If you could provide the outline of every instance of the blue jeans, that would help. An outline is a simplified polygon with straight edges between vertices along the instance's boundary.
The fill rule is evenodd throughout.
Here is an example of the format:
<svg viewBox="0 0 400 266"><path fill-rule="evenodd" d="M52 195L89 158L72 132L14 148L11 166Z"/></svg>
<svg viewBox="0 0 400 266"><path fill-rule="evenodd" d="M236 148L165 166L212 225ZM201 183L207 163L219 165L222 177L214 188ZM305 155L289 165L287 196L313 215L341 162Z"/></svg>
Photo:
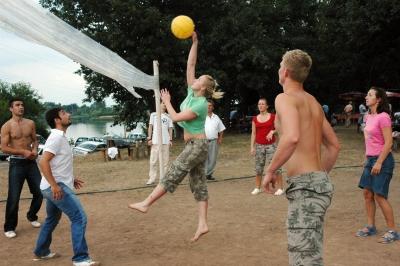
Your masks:
<svg viewBox="0 0 400 266"><path fill-rule="evenodd" d="M16 229L18 222L18 213L20 196L26 178L30 192L33 196L29 210L27 213L27 219L30 221L36 221L38 218L37 213L39 212L43 198L40 189L41 175L35 160L21 159L15 159L11 158L9 165L9 183L4 228L4 232L13 231Z"/></svg>
<svg viewBox="0 0 400 266"><path fill-rule="evenodd" d="M75 263L89 259L87 243L86 244L85 234L87 221L87 217L79 200L73 191L69 187L62 183L57 184L63 189L63 197L59 200L54 200L52 192L50 187L41 192L46 200L46 210L47 216L45 221L41 228L34 251L35 256L47 256L50 252L50 246L52 239L52 233L56 227L61 217L62 213L66 214L71 222L71 230L73 250L74 255L72 259Z"/></svg>

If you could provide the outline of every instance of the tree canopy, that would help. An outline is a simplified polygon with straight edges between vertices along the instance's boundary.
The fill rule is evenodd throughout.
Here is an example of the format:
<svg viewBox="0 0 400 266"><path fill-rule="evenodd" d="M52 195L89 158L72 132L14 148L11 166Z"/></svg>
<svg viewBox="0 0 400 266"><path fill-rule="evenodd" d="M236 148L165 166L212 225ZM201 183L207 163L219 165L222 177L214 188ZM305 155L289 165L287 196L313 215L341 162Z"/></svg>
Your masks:
<svg viewBox="0 0 400 266"><path fill-rule="evenodd" d="M363 1L355 0L214 0L192 1L170 0L108 0L102 1L80 0L41 0L40 3L56 15L103 45L114 51L130 63L148 74L152 74L152 60L158 60L160 64L160 86L170 88L175 106L181 101L186 91L185 76L186 61L191 42L190 40L181 41L173 37L170 31L170 23L173 17L182 14L188 15L194 20L200 39L197 74L208 73L217 79L222 90L227 92L218 106L222 107L222 112L226 117L235 104L245 113L249 112L248 108L254 104L260 96L264 96L272 103L276 95L282 91L278 83L277 73L282 54L289 49L303 49L313 57L313 67L305 88L316 96L319 101L333 105L339 93L351 90L366 91L369 86L376 85L388 88L398 88L400 83L400 67L397 63L400 56L397 50L400 45L400 1L394 0L367 0ZM82 66L80 72L88 83L86 91L87 99L99 101L111 95L117 103L116 110L119 115L119 121L130 122L147 119L147 109L154 109L154 100L152 92L139 90L144 99L136 99L117 83Z"/></svg>

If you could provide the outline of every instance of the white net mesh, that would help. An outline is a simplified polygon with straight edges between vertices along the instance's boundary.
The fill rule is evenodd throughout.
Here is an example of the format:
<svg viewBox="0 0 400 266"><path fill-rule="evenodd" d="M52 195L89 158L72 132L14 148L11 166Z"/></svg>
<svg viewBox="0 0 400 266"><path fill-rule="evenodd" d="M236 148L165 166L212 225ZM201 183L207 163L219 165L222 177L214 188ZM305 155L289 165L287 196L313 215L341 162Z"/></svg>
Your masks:
<svg viewBox="0 0 400 266"><path fill-rule="evenodd" d="M135 91L133 87L136 87L151 90L158 88L158 77L147 75L127 62L118 55L90 38L78 30L63 21L45 9L30 0L0 0L0 26L6 30L16 34L24 39L35 42L53 49L61 53L75 61L95 71L115 80L124 87L136 97L141 97Z"/></svg>

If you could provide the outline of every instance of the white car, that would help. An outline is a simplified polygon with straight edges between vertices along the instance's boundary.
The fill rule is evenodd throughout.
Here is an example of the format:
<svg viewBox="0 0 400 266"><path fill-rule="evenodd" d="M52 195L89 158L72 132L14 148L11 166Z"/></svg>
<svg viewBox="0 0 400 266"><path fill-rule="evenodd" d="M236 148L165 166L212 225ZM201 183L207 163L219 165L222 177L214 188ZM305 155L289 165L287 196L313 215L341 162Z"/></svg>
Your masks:
<svg viewBox="0 0 400 266"><path fill-rule="evenodd" d="M90 153L91 153L107 148L107 146L104 142L86 141L85 141L72 149L73 153L73 155L80 156L84 156Z"/></svg>

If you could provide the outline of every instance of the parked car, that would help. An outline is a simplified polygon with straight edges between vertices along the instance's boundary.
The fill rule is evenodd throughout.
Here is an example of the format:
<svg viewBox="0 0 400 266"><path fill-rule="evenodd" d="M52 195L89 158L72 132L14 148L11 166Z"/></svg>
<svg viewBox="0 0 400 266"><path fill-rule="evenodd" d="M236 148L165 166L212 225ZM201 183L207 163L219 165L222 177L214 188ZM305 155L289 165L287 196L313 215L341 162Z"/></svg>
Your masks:
<svg viewBox="0 0 400 266"><path fill-rule="evenodd" d="M105 143L109 144L109 146L114 146L120 148L125 148L130 146L130 142L129 141L118 136L112 135L105 135L101 138L105 140ZM110 141L111 143L111 144L109 143Z"/></svg>
<svg viewBox="0 0 400 266"><path fill-rule="evenodd" d="M44 147L46 140L44 137L38 134L35 136L37 136L38 144L38 155L42 155Z"/></svg>
<svg viewBox="0 0 400 266"><path fill-rule="evenodd" d="M131 143L134 143L140 141L145 141L147 137L145 134L137 133L129 133L127 137L127 141Z"/></svg>
<svg viewBox="0 0 400 266"><path fill-rule="evenodd" d="M76 140L74 145L75 147L80 145L82 143L88 141L101 142L105 143L105 140L103 138L95 137L78 137L77 140Z"/></svg>
<svg viewBox="0 0 400 266"><path fill-rule="evenodd" d="M72 150L74 155L80 155L82 156L99 151L102 149L107 148L107 145L103 142L90 141L86 141L75 147Z"/></svg>

